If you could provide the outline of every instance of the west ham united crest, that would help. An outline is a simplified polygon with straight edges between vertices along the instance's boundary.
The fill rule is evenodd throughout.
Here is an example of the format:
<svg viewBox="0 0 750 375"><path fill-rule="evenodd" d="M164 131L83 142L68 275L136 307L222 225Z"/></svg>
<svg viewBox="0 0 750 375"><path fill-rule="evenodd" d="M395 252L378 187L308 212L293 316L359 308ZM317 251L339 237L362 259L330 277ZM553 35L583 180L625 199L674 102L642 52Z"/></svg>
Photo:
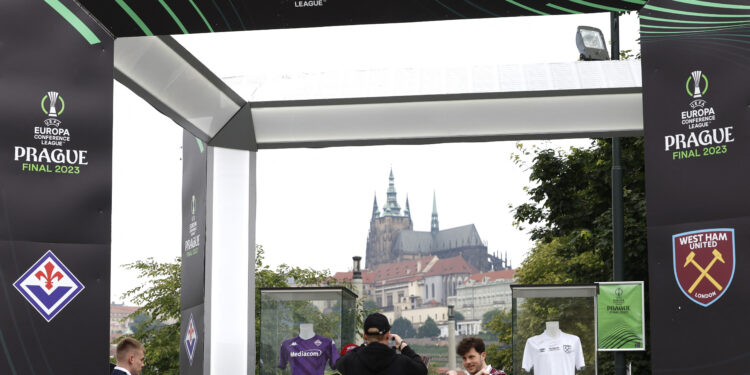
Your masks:
<svg viewBox="0 0 750 375"><path fill-rule="evenodd" d="M197 342L198 338L197 333L195 326L193 315L191 313L190 317L185 336L185 346L189 361L190 365L192 366L194 356Z"/></svg>
<svg viewBox="0 0 750 375"><path fill-rule="evenodd" d="M734 229L726 228L718 228L693 231L673 235L673 263L676 280L679 287L688 298L699 305L707 307L718 300L728 289L734 276L735 266L735 256Z"/></svg>
<svg viewBox="0 0 750 375"><path fill-rule="evenodd" d="M50 250L24 273L13 285L36 310L49 322L77 296L85 288L78 280Z"/></svg>

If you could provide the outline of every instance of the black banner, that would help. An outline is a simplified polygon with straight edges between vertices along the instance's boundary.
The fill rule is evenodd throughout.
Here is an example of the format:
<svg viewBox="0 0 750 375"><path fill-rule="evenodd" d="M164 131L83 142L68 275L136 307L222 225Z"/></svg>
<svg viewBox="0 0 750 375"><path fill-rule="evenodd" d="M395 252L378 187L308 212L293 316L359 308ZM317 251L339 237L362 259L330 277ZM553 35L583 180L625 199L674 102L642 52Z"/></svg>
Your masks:
<svg viewBox="0 0 750 375"><path fill-rule="evenodd" d="M182 193L183 209L181 296L181 313L182 317L181 334L180 368L182 374L202 374L203 368L203 344L205 336L203 329L203 313L205 274L206 197L207 181L207 146L200 140L184 130L183 141L183 189ZM189 320L193 315L193 322Z"/></svg>
<svg viewBox="0 0 750 375"><path fill-rule="evenodd" d="M23 0L5 0L0 3L0 166L0 374L105 374L108 370L109 326L112 152L112 87L113 39L72 0L29 1Z"/></svg>
<svg viewBox="0 0 750 375"><path fill-rule="evenodd" d="M632 11L642 8L642 2L635 0L566 1L556 4L544 1L518 0L514 1L480 0L308 0L197 0L185 1L81 0L82 4L98 18L116 37L127 36L160 35L230 31L388 23L451 20L480 18L587 13L614 11ZM491 38L504 38L501 34Z"/></svg>
<svg viewBox="0 0 750 375"><path fill-rule="evenodd" d="M715 6L663 0L652 0L642 10L641 23L647 195L652 367L655 374L694 374L745 373L750 363L747 348L735 339L750 335L750 326L743 324L750 312L750 277L744 272L750 265L745 248L750 242L750 180L742 166L750 160L750 142L748 100L750 96L750 28L740 20L750 18L750 10L744 0L712 2Z"/></svg>
<svg viewBox="0 0 750 375"><path fill-rule="evenodd" d="M200 304L191 308L181 310L181 324L182 330L180 346L180 375L200 375L204 373L203 360L205 337L204 314L204 305Z"/></svg>

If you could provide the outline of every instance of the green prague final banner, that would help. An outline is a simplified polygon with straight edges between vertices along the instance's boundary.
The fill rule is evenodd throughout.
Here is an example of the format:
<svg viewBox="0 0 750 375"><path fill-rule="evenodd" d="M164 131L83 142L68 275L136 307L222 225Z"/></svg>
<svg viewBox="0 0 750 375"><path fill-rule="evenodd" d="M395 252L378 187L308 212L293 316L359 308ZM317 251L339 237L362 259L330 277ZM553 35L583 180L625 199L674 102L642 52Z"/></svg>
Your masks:
<svg viewBox="0 0 750 375"><path fill-rule="evenodd" d="M598 351L640 351L645 350L645 332L643 304L644 297L643 290L643 282L638 281L634 282L623 282L599 283L599 293L597 301L598 305L597 309Z"/></svg>

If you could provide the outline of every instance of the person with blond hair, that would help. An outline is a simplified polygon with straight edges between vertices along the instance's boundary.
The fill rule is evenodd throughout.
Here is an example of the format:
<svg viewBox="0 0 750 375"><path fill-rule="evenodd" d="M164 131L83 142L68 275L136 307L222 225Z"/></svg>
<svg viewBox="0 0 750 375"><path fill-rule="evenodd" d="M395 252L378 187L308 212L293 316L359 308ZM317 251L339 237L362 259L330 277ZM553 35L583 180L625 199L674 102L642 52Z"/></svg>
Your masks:
<svg viewBox="0 0 750 375"><path fill-rule="evenodd" d="M117 363L111 375L140 375L144 364L145 356L145 349L142 343L135 339L130 337L125 337L117 344L116 353L116 357Z"/></svg>

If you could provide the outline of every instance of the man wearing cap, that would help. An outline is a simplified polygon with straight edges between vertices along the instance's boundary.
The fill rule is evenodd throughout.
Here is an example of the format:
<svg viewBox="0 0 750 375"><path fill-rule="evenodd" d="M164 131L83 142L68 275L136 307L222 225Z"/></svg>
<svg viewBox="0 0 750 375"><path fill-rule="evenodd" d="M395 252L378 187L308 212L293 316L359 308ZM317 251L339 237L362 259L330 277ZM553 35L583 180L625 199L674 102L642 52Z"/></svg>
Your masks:
<svg viewBox="0 0 750 375"><path fill-rule="evenodd" d="M336 369L343 375L425 375L429 372L421 357L414 352L403 340L400 336L390 333L390 325L386 317L379 313L373 313L367 317L364 323L364 335L365 345L355 349L340 358L336 363ZM395 339L395 348L401 351L400 355L393 349L387 345L391 338Z"/></svg>

